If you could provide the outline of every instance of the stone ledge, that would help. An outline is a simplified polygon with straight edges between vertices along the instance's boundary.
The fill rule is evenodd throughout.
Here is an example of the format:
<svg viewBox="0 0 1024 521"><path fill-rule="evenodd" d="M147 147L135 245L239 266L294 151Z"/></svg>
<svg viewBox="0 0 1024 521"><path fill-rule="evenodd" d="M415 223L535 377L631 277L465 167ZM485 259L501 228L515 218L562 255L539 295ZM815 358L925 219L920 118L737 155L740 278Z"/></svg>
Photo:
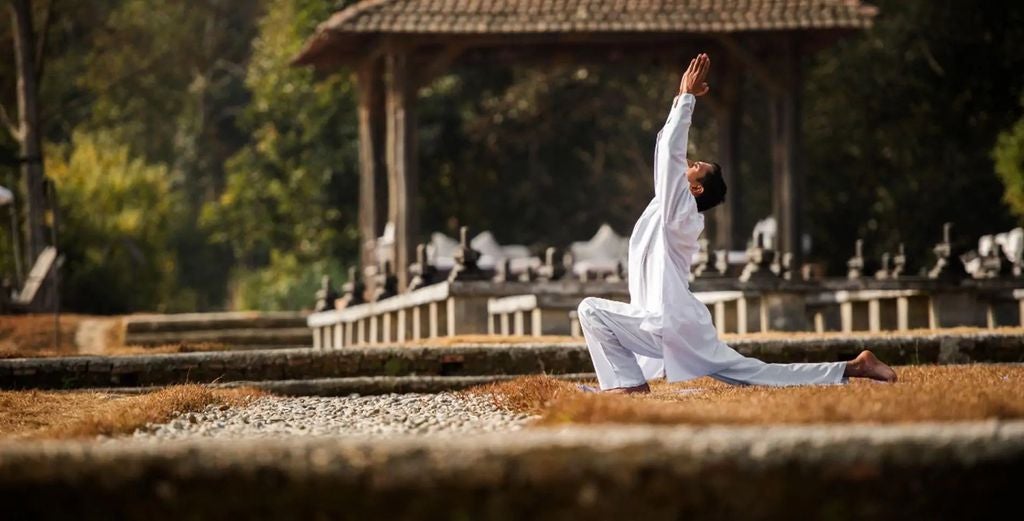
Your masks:
<svg viewBox="0 0 1024 521"><path fill-rule="evenodd" d="M50 389L151 386L190 382L203 383L216 382L296 380L325 378L419 376L464 376L586 373L593 372L588 351L583 344L492 344L446 347L372 347L335 350L287 349L231 351L104 357L73 357L0 360L0 389ZM770 362L826 362L852 359L861 349L870 348L883 360L893 365L977 363L1024 363L1024 335L1004 333L971 333L950 335L872 337L857 337L842 339L802 339L742 340L731 343L741 353Z"/></svg>
<svg viewBox="0 0 1024 521"><path fill-rule="evenodd" d="M330 351L298 349L252 350L105 357L73 357L0 360L0 389L52 389L155 386L189 382L194 383L293 380L328 378L392 376L463 376L584 373L593 371L586 349L580 346L568 348L558 345L499 347L481 346L429 348L418 347L370 348Z"/></svg>
<svg viewBox="0 0 1024 521"><path fill-rule="evenodd" d="M267 381L243 381L208 384L212 387L223 388L251 387L264 390L280 396L346 396L351 394L374 395L397 393L422 393L429 394L466 389L475 386L511 380L522 375L486 375L484 376L419 376L326 378L293 380ZM120 387L95 389L99 392L130 394L138 394L152 391L152 387ZM596 379L595 373L574 373L550 376L557 379L569 381L587 381Z"/></svg>
<svg viewBox="0 0 1024 521"><path fill-rule="evenodd" d="M68 517L174 519L204 517L337 517L371 519L592 519L894 519L995 518L1002 509L1015 507L1024 475L1024 422L991 422L889 426L691 427L581 427L519 431L515 434L382 440L307 439L105 444L84 442L0 443L0 500L11 518L64 519Z"/></svg>

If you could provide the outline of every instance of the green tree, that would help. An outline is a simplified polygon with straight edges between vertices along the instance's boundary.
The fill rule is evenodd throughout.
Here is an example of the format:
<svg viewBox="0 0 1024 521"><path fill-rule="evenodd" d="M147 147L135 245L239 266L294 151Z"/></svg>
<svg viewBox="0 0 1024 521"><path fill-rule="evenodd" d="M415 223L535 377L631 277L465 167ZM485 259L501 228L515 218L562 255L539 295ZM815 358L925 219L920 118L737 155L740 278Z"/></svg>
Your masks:
<svg viewBox="0 0 1024 521"><path fill-rule="evenodd" d="M256 23L264 3L241 0L203 0L195 2L167 2L155 0L122 0L110 13L92 39L85 69L79 77L79 83L90 95L92 111L87 127L113 133L146 161L164 163L175 175L175 190L183 193L184 216L170 241L179 258L177 278L184 292L195 297L197 308L223 307L226 294L225 278L232 261L231 251L211 242L197 222L202 203L217 199L224 186L224 163L246 143L249 137L236 121L250 101L244 79Z"/></svg>
<svg viewBox="0 0 1024 521"><path fill-rule="evenodd" d="M49 156L47 170L57 186L61 204L61 249L67 259L62 289L68 308L104 313L117 313L141 310L169 310L175 308L175 257L169 243L171 231L179 216L179 196L173 192L171 176L166 166L149 164L131 154L130 149L108 133L75 132L70 147L56 147Z"/></svg>
<svg viewBox="0 0 1024 521"><path fill-rule="evenodd" d="M1024 221L1024 118L1021 118L1010 128L1000 134L993 154L996 170L1005 186L1004 201L1009 205L1012 212ZM1021 104L1024 105L1024 97Z"/></svg>
<svg viewBox="0 0 1024 521"><path fill-rule="evenodd" d="M929 247L939 240L942 222L955 221L954 235L965 244L983 234L1005 230L1013 224L1006 207L997 203L1004 193L990 155L998 133L1018 119L1020 112L1018 101L1024 81L1024 4L959 0L942 2L882 0L876 26L862 35L850 37L818 55L808 74L804 132L807 143L807 169L808 219L816 244L816 255L831 262L834 273L842 269L842 261L851 255L856 237L866 238L865 251L876 259L882 250L894 251L898 242L906 242L909 259L916 268L934 262Z"/></svg>
<svg viewBox="0 0 1024 521"><path fill-rule="evenodd" d="M251 141L226 162L227 180L222 195L203 209L202 222L215 241L229 246L237 262L232 279L232 305L243 308L277 308L284 304L310 303L318 281L308 273L319 271L341 276L340 262L352 259L356 250L357 139L352 80L344 71L316 79L310 70L290 67L290 62L314 27L331 13L329 4L315 0L276 0L269 3L255 40L245 82L253 97L243 116L243 125L251 134Z"/></svg>

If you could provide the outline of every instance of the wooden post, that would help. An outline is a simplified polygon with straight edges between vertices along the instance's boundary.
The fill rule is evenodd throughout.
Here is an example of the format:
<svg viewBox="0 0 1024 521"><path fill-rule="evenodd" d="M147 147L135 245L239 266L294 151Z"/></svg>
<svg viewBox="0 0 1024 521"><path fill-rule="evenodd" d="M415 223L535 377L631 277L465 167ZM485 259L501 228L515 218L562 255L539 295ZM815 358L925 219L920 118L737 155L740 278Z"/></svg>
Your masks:
<svg viewBox="0 0 1024 521"><path fill-rule="evenodd" d="M773 211L778 227L779 244L776 248L780 253L787 252L792 253L792 265L794 270L799 270L802 264L802 253L800 245L801 227L800 221L802 202L800 191L801 178L800 165L801 160L800 131L800 103L801 85L798 41L792 35L783 39L778 68L784 88L773 96L771 104L771 145L773 161Z"/></svg>
<svg viewBox="0 0 1024 521"><path fill-rule="evenodd" d="M741 87L739 71L730 59L723 63L719 91L721 102L717 104L716 116L718 139L718 151L715 160L721 167L727 183L727 191L726 202L714 210L715 231L714 248L730 250L743 245L737 243L743 235L739 228L742 220L741 191L739 169L739 137L741 125Z"/></svg>
<svg viewBox="0 0 1024 521"><path fill-rule="evenodd" d="M36 61L37 43L32 17L32 2L25 0L14 0L9 5L12 23L17 84L16 90L19 119L16 125L8 119L6 111L2 112L2 121L19 145L21 157L22 189L25 199L25 238L27 245L25 252L25 264L30 270L46 246L44 230L44 164L42 158L42 129L40 123L38 100L39 86L39 65Z"/></svg>
<svg viewBox="0 0 1024 521"><path fill-rule="evenodd" d="M417 192L417 171L416 100L415 82L410 70L410 53L404 49L394 48L387 56L386 104L387 116L387 157L389 184L389 219L395 226L394 265L399 291L405 291L409 281L409 265L413 261L414 241L418 234L418 221L415 197Z"/></svg>
<svg viewBox="0 0 1024 521"><path fill-rule="evenodd" d="M376 265L376 239L382 232L383 226L381 197L386 186L385 141L384 125L385 119L385 109L383 85L383 65L378 58L360 65L357 71L358 95L359 143L360 179L359 186L359 211L358 222L360 238L360 261L363 267ZM368 292L372 292L375 281L366 280Z"/></svg>

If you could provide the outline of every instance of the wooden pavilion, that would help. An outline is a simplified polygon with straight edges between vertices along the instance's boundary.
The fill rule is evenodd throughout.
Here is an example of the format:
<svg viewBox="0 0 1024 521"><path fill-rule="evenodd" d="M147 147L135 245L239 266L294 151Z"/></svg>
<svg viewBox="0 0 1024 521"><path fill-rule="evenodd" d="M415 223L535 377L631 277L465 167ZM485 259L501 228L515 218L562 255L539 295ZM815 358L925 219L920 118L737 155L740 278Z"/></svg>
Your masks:
<svg viewBox="0 0 1024 521"><path fill-rule="evenodd" d="M718 129L718 160L727 176L739 166L740 88L741 75L750 73L764 90L770 104L773 212L779 225L777 249L794 253L794 266L800 266L801 152L800 126L801 56L827 45L847 33L870 27L877 9L855 0L364 0L337 12L320 25L293 62L297 65L311 65L322 71L345 66L357 74L359 95L360 169L359 220L362 265L373 263L375 241L383 226L383 187L387 186L386 219L395 225L394 265L402 291L406 286L418 236L416 108L416 91L449 68L456 60L489 59L497 55L525 62L566 54L582 61L600 61L612 56L643 56L682 68L696 51L710 52L715 60L711 100ZM741 210L739 182L729 178L730 203L715 209L716 234L712 241L716 248L736 247L741 237L734 213Z"/></svg>

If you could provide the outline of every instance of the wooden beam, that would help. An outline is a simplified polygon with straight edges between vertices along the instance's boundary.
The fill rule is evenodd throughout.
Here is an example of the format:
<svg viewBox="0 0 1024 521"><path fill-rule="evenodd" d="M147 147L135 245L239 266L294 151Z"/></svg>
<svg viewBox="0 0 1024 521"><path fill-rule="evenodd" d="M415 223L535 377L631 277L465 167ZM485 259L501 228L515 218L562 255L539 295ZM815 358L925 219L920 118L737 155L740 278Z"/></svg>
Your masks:
<svg viewBox="0 0 1024 521"><path fill-rule="evenodd" d="M416 96L415 78L410 66L410 51L406 48L392 47L387 56L386 104L387 116L387 155L389 186L389 219L395 227L394 258L394 267L398 282L399 291L405 291L409 281L409 266L413 261L414 244L418 234L418 212L416 206L416 197L418 180L417 165Z"/></svg>
<svg viewBox="0 0 1024 521"><path fill-rule="evenodd" d="M802 261L802 254L800 245L802 202L800 186L802 179L800 168L801 158L800 104L801 76L798 41L794 38L786 38L777 55L778 76L784 84L782 91L771 98L771 135L773 166L773 213L777 223L779 251L792 253L793 269L799 271Z"/></svg>
<svg viewBox="0 0 1024 521"><path fill-rule="evenodd" d="M383 62L379 59L371 59L363 63L356 69L358 92L359 149L360 172L359 191L359 211L360 261L363 268L376 265L376 241L383 228L383 206L381 196L386 188L385 139L384 125L385 119L385 105L383 79ZM368 291L372 293L374 280L367 280Z"/></svg>

